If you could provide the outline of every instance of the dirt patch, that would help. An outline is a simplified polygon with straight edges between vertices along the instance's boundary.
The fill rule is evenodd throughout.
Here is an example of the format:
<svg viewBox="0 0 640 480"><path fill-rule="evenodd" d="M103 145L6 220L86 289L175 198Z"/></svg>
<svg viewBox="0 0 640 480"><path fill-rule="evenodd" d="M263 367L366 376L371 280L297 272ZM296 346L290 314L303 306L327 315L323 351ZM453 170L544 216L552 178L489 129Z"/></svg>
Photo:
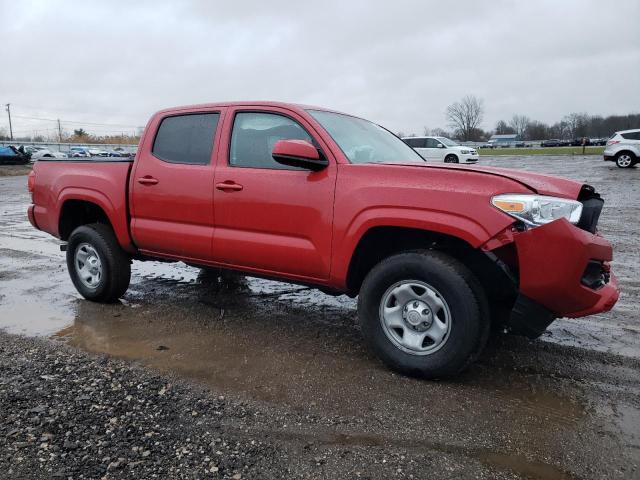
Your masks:
<svg viewBox="0 0 640 480"><path fill-rule="evenodd" d="M0 177L7 176L16 176L27 175L32 169L32 165L0 165Z"/></svg>

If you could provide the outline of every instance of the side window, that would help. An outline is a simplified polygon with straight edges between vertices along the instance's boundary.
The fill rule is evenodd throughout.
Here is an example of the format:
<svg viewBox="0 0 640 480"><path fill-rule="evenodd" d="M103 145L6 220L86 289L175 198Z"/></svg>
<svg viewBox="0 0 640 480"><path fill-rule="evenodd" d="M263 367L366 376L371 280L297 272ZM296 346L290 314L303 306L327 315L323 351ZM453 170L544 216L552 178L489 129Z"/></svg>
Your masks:
<svg viewBox="0 0 640 480"><path fill-rule="evenodd" d="M640 140L640 132L631 132L629 133L621 134L622 137L626 139L633 140Z"/></svg>
<svg viewBox="0 0 640 480"><path fill-rule="evenodd" d="M436 140L437 139L432 138L428 138L426 144L426 148L437 148L438 143L441 143Z"/></svg>
<svg viewBox="0 0 640 480"><path fill-rule="evenodd" d="M231 139L229 162L231 166L271 169L283 169L298 170L298 168L286 166L278 163L272 158L272 148L278 140L305 140L313 144L312 139L302 126L295 121L285 116L271 113L249 112L238 112L235 117Z"/></svg>
<svg viewBox="0 0 640 480"><path fill-rule="evenodd" d="M408 138L404 140L406 144L413 148L424 148L425 146L425 139L421 138Z"/></svg>
<svg viewBox="0 0 640 480"><path fill-rule="evenodd" d="M172 116L163 119L158 129L154 142L152 150L153 155L161 160L172 163L205 165L210 162L216 128L220 117L220 113L203 113Z"/></svg>

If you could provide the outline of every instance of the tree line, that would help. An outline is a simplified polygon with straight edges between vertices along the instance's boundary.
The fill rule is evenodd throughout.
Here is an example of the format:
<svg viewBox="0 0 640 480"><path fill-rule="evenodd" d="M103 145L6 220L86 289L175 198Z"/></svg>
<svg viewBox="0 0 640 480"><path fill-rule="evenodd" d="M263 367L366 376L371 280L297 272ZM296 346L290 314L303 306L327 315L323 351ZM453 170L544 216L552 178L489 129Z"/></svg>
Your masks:
<svg viewBox="0 0 640 480"><path fill-rule="evenodd" d="M616 131L635 128L640 128L640 113L623 115L612 115L608 116L590 115L586 113L570 113L555 123L549 124L530 118L526 115L514 114L510 120L499 120L493 130L483 130L481 126L484 115L484 105L482 100L472 95L466 95L463 99L448 106L446 112L449 130L439 128L431 129L424 127L423 134L453 138L463 141L486 141L494 134L517 134L521 140L570 139L586 137L591 138L598 138L609 137ZM399 131L398 136L407 136Z"/></svg>

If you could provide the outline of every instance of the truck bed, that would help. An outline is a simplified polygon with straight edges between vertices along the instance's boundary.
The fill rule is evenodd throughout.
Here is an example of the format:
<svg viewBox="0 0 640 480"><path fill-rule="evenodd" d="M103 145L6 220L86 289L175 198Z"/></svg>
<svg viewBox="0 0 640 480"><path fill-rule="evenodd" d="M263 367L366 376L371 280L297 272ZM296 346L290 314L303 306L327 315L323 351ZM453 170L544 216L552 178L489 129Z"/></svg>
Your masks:
<svg viewBox="0 0 640 480"><path fill-rule="evenodd" d="M128 249L131 245L128 223L129 216L127 196L129 177L134 159L113 157L94 157L92 158L69 158L65 159L49 158L36 161L33 168L35 183L33 202L34 206L32 213L34 221L40 229L60 238L61 234L58 220L66 202L84 200L97 204L106 213L122 247Z"/></svg>

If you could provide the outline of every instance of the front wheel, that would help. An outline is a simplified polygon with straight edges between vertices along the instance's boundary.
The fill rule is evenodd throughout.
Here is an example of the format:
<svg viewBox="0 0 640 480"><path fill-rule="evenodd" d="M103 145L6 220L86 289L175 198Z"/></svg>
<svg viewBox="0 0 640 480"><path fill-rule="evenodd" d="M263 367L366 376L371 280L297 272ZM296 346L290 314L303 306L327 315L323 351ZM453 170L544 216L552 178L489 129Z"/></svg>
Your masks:
<svg viewBox="0 0 640 480"><path fill-rule="evenodd" d="M374 353L389 367L402 373L429 378L445 377L459 374L480 354L487 340L490 325L486 298L477 280L469 270L456 260L442 253L434 251L419 251L394 255L384 260L371 270L363 282L358 302L358 315L365 340Z"/></svg>
<svg viewBox="0 0 640 480"><path fill-rule="evenodd" d="M616 157L616 165L620 168L628 168L632 167L635 163L635 157L630 153L624 152L620 152Z"/></svg>
<svg viewBox="0 0 640 480"><path fill-rule="evenodd" d="M450 154L446 156L444 160L445 163L459 163L459 160L457 156L453 154Z"/></svg>
<svg viewBox="0 0 640 480"><path fill-rule="evenodd" d="M131 271L130 259L117 242L114 232L109 226L102 224L91 224L77 227L69 237L66 256L68 269L72 282L80 294L87 299L96 302L107 303L115 301L125 293L129 286Z"/></svg>

